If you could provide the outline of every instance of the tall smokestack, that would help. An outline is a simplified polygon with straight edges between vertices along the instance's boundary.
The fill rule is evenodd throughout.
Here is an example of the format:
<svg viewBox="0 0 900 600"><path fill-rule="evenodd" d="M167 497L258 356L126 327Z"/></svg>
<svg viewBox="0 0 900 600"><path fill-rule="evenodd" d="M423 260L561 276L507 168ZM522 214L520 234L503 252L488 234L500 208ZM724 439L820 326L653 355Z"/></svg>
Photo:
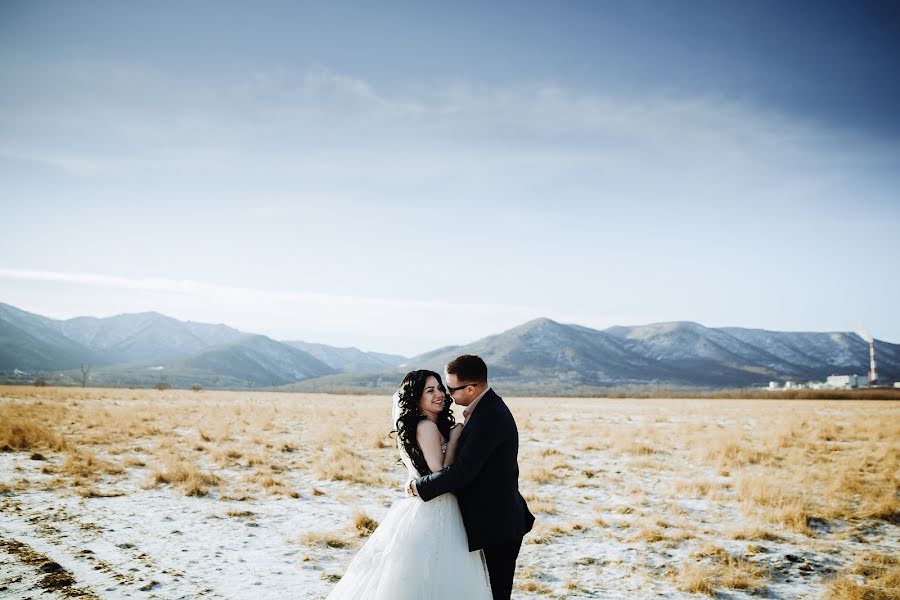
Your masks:
<svg viewBox="0 0 900 600"><path fill-rule="evenodd" d="M875 385L877 382L877 374L875 358L874 338L870 338L869 342L870 352L870 369L868 375L870 385Z"/></svg>

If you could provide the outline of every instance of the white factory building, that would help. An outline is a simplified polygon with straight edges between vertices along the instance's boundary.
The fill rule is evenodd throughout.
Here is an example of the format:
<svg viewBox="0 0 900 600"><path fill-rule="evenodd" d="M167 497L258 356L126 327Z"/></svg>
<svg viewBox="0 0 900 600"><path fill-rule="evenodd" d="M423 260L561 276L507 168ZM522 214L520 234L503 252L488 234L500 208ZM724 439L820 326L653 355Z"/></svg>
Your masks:
<svg viewBox="0 0 900 600"><path fill-rule="evenodd" d="M825 382L817 381L811 381L803 383L792 381L779 382L777 381L769 381L768 390L783 390L802 389L806 388L811 389L855 389L869 386L868 374L861 375L852 374L850 375L832 375L827 377Z"/></svg>
<svg viewBox="0 0 900 600"><path fill-rule="evenodd" d="M853 374L851 375L832 375L827 377L825 383L826 387L841 388L855 388L865 386L869 384L867 375L859 375Z"/></svg>

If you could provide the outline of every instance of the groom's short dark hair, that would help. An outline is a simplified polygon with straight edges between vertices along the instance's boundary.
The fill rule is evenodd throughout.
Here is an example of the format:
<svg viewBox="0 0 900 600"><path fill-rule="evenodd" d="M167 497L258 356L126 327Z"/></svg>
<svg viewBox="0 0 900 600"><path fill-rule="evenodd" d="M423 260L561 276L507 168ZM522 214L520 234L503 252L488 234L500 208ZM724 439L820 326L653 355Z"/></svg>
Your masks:
<svg viewBox="0 0 900 600"><path fill-rule="evenodd" d="M455 375L460 381L478 383L487 381L488 373L487 367L484 361L479 356L465 354L467 355L461 355L450 361L445 368L446 373Z"/></svg>

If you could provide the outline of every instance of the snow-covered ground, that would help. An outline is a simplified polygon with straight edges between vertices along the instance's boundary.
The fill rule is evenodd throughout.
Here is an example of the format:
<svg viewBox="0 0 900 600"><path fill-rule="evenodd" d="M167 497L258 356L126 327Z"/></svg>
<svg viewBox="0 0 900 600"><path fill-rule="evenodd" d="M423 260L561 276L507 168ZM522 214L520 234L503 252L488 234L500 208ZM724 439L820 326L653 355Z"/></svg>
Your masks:
<svg viewBox="0 0 900 600"><path fill-rule="evenodd" d="M146 490L140 488L141 477L137 474L129 484L115 486L126 494L115 497L83 498L65 493L31 492L0 497L0 538L20 541L51 558L73 574L78 583L102 598L310 598L325 595L332 584L322 577L330 570L339 572L341 562L323 551L316 561L305 560L310 552L297 541L303 534L331 527L349 518L347 505L329 496L330 481L317 483L324 495L296 498L270 497L252 501L222 501L212 494L207 497L189 497L169 488ZM40 463L31 465L26 454L0 453L0 473L39 477ZM377 516L384 510L377 498L384 493L372 493L370 501L359 504ZM12 576L4 571L0 584L9 586L0 596L19 597L7 580Z"/></svg>
<svg viewBox="0 0 900 600"><path fill-rule="evenodd" d="M812 522L809 534L763 524L773 539L744 539L734 532L757 526L740 503L730 498L729 474L695 459L691 449L659 448L665 437L643 441L658 448L644 451L626 444L641 443L639 434L657 427L753 425L753 412L698 413L686 401L670 405L620 401L551 401L509 400L520 422L523 491L533 504L539 524L526 539L521 552L515 598L692 598L704 596L679 590L677 575L686 563L706 564L715 559L711 546L744 559L765 572L763 593L772 598L823 598L828 580L866 551L895 555L900 551L900 527L883 520ZM45 460L32 460L30 451L0 453L0 522L0 598L223 598L256 600L274 598L324 598L364 539L353 531L353 517L359 510L378 521L401 495L403 467L397 463L381 487L320 477L305 468L281 474L298 496L261 494L237 501L224 489L214 488L204 497L187 496L173 485L146 486L150 467L132 466L123 475L102 477L93 488L112 497L83 497L67 487L49 486L55 475L46 468L64 462L64 453L47 453ZM625 428L639 436L613 445L591 444L580 434L593 418L603 434ZM751 598L752 590L716 588L718 598ZM721 494L690 493L691 484L722 485ZM44 578L61 573L70 575L71 585L55 585ZM220 468L215 473L225 481L239 476L234 468ZM550 471L536 476L538 461ZM898 406L885 404L894 416Z"/></svg>

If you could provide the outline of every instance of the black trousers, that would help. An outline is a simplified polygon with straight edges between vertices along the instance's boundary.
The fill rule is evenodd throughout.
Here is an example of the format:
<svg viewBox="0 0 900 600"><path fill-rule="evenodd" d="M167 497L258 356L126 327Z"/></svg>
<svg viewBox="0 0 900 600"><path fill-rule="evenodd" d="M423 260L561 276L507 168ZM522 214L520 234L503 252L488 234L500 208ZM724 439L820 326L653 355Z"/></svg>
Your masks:
<svg viewBox="0 0 900 600"><path fill-rule="evenodd" d="M522 538L513 542L483 548L486 563L488 570L494 600L510 600L517 557L522 543Z"/></svg>

